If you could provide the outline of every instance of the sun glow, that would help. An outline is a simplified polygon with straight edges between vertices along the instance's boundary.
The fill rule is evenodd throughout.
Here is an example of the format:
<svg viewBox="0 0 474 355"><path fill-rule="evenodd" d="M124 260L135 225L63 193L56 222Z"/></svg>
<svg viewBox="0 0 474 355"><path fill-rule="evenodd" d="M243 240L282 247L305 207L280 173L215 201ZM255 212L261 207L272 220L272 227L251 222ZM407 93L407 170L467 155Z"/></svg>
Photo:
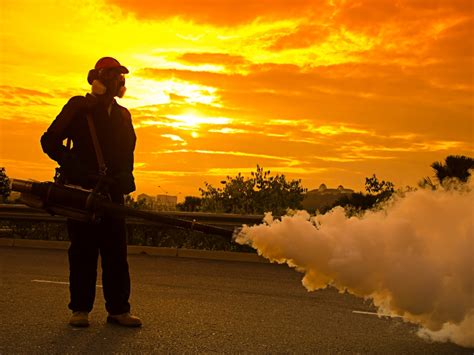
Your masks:
<svg viewBox="0 0 474 355"><path fill-rule="evenodd" d="M125 106L132 108L155 105L166 104L170 104L173 98L178 99L188 104L194 104L196 103L210 105L219 106L219 97L216 93L217 89L210 87L175 79L169 80L156 80L143 78L130 74L130 80L127 81L127 91L130 95L124 97L123 101Z"/></svg>
<svg viewBox="0 0 474 355"><path fill-rule="evenodd" d="M217 64L185 64L179 61L177 58L187 52L184 51L177 50L169 51L164 51L156 50L153 55L144 54L136 56L141 60L148 65L153 68L167 69L180 70L195 71L200 72L215 72L217 73L225 71L225 66Z"/></svg>
<svg viewBox="0 0 474 355"><path fill-rule="evenodd" d="M231 123L232 119L224 117L210 117L202 116L198 114L194 113L187 113L179 115L169 115L166 117L176 121L171 125L178 128L184 127L185 128L190 128L197 127L204 124L211 125L223 125Z"/></svg>
<svg viewBox="0 0 474 355"><path fill-rule="evenodd" d="M197 112L191 111L177 115L165 115L160 119L144 119L134 126L141 126L139 127L147 126L168 127L188 131L192 131L191 136L195 138L199 137L199 131L203 125L215 125L220 126L229 124L233 122L232 118L224 117L215 117L205 116ZM165 135L165 137L175 140L176 136Z"/></svg>
<svg viewBox="0 0 474 355"><path fill-rule="evenodd" d="M180 136L171 134L162 134L161 136L165 138L168 138L175 142L180 142L180 143L185 145L186 143Z"/></svg>

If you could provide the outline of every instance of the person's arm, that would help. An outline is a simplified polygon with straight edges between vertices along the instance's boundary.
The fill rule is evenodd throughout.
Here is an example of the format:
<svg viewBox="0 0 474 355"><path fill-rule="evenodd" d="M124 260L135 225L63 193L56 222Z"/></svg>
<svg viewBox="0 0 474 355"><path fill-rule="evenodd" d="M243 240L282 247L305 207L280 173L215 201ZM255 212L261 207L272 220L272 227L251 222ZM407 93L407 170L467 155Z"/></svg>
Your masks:
<svg viewBox="0 0 474 355"><path fill-rule="evenodd" d="M67 147L63 145L63 140L71 136L71 125L77 113L81 111L86 111L92 109L97 102L97 99L88 93L85 97L79 96L71 98L41 138L41 145L44 152L52 159L59 163L64 174L69 178L73 178L78 181L87 178L87 167L81 162L77 156L70 151Z"/></svg>
<svg viewBox="0 0 474 355"><path fill-rule="evenodd" d="M65 157L69 151L63 144L63 140L68 137L68 129L74 117L83 103L84 97L77 96L70 99L53 122L42 136L40 140L43 151L52 159L61 164Z"/></svg>
<svg viewBox="0 0 474 355"><path fill-rule="evenodd" d="M92 94L88 94L85 96L76 96L71 98L47 130L42 136L40 140L43 151L52 159L62 165L69 158L69 150L63 144L63 140L69 136L69 131L71 123L77 112L92 109L97 104L97 100Z"/></svg>

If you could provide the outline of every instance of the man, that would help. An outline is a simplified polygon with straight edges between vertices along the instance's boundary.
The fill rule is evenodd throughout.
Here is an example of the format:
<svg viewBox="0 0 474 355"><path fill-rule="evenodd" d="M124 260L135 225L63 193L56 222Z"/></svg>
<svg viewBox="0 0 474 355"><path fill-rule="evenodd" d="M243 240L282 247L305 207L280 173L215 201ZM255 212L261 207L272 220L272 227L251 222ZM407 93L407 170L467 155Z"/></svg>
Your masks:
<svg viewBox="0 0 474 355"><path fill-rule="evenodd" d="M100 59L89 73L88 80L92 87L91 95L72 97L41 138L41 144L44 152L51 158L59 163L62 177L68 183L90 189L94 187L97 181L97 176L102 176L107 182L107 191L113 202L124 204L124 195L135 190L133 171L133 155L136 139L129 111L115 101L115 96L122 97L125 91L125 76L129 70L112 57L105 57ZM98 223L83 222L70 219L66 222L71 243L68 251L70 271L70 300L69 307L73 313L69 323L73 326L85 327L89 325L88 313L92 310L95 297L98 259L99 253L101 257L103 291L108 313L107 321L130 327L141 326L140 318L130 315L130 305L128 301L130 293L130 281L127 257L126 228L124 218L105 217ZM62 144L65 139L72 140L73 146L71 150L69 140L66 147Z"/></svg>

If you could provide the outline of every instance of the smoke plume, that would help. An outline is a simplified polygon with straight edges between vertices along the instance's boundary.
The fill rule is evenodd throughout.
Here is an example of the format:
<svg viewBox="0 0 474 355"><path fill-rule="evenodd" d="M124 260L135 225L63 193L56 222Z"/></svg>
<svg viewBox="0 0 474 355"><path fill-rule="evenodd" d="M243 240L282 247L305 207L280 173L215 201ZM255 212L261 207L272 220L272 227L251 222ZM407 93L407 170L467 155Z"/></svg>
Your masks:
<svg viewBox="0 0 474 355"><path fill-rule="evenodd" d="M337 207L325 214L312 217L304 210L275 220L268 212L262 225L244 227L236 239L238 243L251 245L261 255L273 262L284 263L305 274L301 283L310 291L324 288L330 285L358 296L372 299L379 313L401 316L406 320L421 325L418 335L438 341L451 341L463 346L474 347L474 297L473 293L474 277L473 249L474 193L471 184L463 189L437 190L418 190L392 200L383 210L366 212L363 217L346 217L343 208Z"/></svg>

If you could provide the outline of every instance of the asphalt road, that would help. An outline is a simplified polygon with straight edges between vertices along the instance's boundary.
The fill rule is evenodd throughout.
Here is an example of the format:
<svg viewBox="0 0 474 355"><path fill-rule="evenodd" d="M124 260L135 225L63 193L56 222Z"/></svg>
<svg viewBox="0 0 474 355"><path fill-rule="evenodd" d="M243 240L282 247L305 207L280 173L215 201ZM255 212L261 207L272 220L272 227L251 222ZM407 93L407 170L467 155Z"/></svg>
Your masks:
<svg viewBox="0 0 474 355"><path fill-rule="evenodd" d="M308 293L301 284L301 275L285 266L279 265L136 255L129 257L132 280L132 311L143 319L144 325L141 329L128 329L106 323L103 297L99 286L95 307L91 315L91 327L83 329L69 327L67 255L66 251L1 247L0 252L0 350L1 354L22 353L26 354L83 353L272 353L472 353L474 349L465 349L450 343L431 343L418 338L415 333L418 328L395 318L380 318L371 314L357 313L374 311L369 302L330 290Z"/></svg>

